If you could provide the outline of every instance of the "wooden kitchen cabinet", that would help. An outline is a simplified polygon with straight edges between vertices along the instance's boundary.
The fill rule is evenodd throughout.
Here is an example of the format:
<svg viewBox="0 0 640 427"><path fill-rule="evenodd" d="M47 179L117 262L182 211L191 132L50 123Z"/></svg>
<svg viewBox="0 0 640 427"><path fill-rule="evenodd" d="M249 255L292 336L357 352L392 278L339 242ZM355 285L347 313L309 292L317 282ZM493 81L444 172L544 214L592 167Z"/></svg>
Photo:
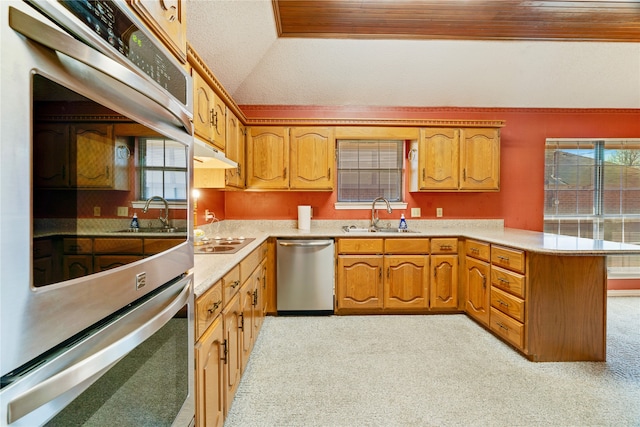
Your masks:
<svg viewBox="0 0 640 427"><path fill-rule="evenodd" d="M418 181L420 190L457 190L459 187L459 162L460 140L460 130L453 128L425 128L420 130L420 136L418 152L419 176Z"/></svg>
<svg viewBox="0 0 640 427"><path fill-rule="evenodd" d="M132 8L140 15L151 30L175 56L182 63L186 62L187 41L186 28L186 10L185 1L179 0L128 0Z"/></svg>
<svg viewBox="0 0 640 427"><path fill-rule="evenodd" d="M86 123L71 125L60 123L43 123L36 127L34 137L34 185L38 188L81 188L92 189L129 190L128 167L128 157L118 156L118 150L125 144L121 142L117 143L114 136L114 125L98 123Z"/></svg>
<svg viewBox="0 0 640 427"><path fill-rule="evenodd" d="M377 310L381 310L383 306L383 287L382 272L383 266L383 255L338 255L338 266L336 286L337 293L336 312L339 313L354 309Z"/></svg>
<svg viewBox="0 0 640 427"><path fill-rule="evenodd" d="M32 268L33 274L33 286L39 286L49 284L53 282L55 272L54 269L54 259L53 240L49 238L43 238L33 240L33 255L32 253L33 262Z"/></svg>
<svg viewBox="0 0 640 427"><path fill-rule="evenodd" d="M226 305L222 314L223 318L224 338L225 352L226 352L224 372L224 391L225 395L224 414L228 413L239 384L241 376L242 356L242 332L241 328L242 316L241 300L239 294L235 294L231 300Z"/></svg>
<svg viewBox="0 0 640 427"><path fill-rule="evenodd" d="M247 148L246 152L247 172L246 182L248 188L279 190L310 190L330 191L334 189L335 171L335 140L334 129L329 127L305 127L297 128L275 127L254 127L247 130Z"/></svg>
<svg viewBox="0 0 640 427"><path fill-rule="evenodd" d="M458 266L459 264L457 252L458 244L457 238L435 238L431 240L431 272L430 295L430 308L440 309L441 308L457 308L459 303L458 298L458 288L459 284L458 275Z"/></svg>
<svg viewBox="0 0 640 427"><path fill-rule="evenodd" d="M484 191L499 190L500 186L500 148L499 129L491 128L468 128L461 131L460 166L461 171L460 188L462 190Z"/></svg>
<svg viewBox="0 0 640 427"><path fill-rule="evenodd" d="M224 425L225 407L225 401L224 397L225 389L225 370L228 353L226 349L227 344L224 337L223 319L218 315L195 345L195 365L196 373L195 377L196 397L196 425L200 427L220 427Z"/></svg>
<svg viewBox="0 0 640 427"><path fill-rule="evenodd" d="M227 138L225 156L239 165L235 168L225 170L225 183L227 187L232 187L241 189L245 188L245 173L246 169L245 160L245 141L246 127L240 121L232 111L227 108L226 117L227 120L226 129Z"/></svg>
<svg viewBox="0 0 640 427"><path fill-rule="evenodd" d="M384 267L385 275L383 296L383 307L386 309L423 309L428 307L429 295L429 255L384 255Z"/></svg>
<svg viewBox="0 0 640 427"><path fill-rule="evenodd" d="M70 186L70 147L69 143L70 137L69 125L62 123L40 123L35 127L33 137L34 163L33 178L35 187L40 188L58 188Z"/></svg>
<svg viewBox="0 0 640 427"><path fill-rule="evenodd" d="M300 127L290 129L290 165L291 173L289 185L291 189L302 190L332 190L334 186L335 172L335 142L334 129L330 127Z"/></svg>
<svg viewBox="0 0 640 427"><path fill-rule="evenodd" d="M488 262L488 253L491 247L486 243L470 240L466 242L465 277L466 297L465 312L482 324L488 327L490 312L490 265Z"/></svg>
<svg viewBox="0 0 640 427"><path fill-rule="evenodd" d="M289 128L281 127L251 127L247 133L247 188L279 190L284 190L289 188Z"/></svg>
<svg viewBox="0 0 640 427"><path fill-rule="evenodd" d="M420 191L499 191L500 155L500 134L498 128L422 128L420 132L420 138L418 146L418 187Z"/></svg>
<svg viewBox="0 0 640 427"><path fill-rule="evenodd" d="M194 95L194 114L193 121L195 134L205 141L210 143L215 147L223 152L225 151L226 141L226 106L209 85L206 79L194 68L192 68L193 85Z"/></svg>

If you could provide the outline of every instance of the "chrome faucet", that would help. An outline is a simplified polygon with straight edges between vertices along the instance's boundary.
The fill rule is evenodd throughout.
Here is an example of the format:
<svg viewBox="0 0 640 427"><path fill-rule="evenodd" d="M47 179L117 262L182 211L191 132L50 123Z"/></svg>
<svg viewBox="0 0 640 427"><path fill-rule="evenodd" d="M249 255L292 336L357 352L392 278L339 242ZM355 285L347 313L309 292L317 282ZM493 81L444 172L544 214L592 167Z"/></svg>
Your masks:
<svg viewBox="0 0 640 427"><path fill-rule="evenodd" d="M371 217L371 226L372 228L376 228L379 221L379 218L375 206L378 201L384 201L386 204L387 209L387 213L391 213L392 209L389 202L386 198L382 197L377 197L377 198L373 200L372 204Z"/></svg>
<svg viewBox="0 0 640 427"><path fill-rule="evenodd" d="M143 209L144 214L148 211L150 203L154 200L158 200L163 202L165 206L165 217L159 216L159 219L163 226L163 228L170 228L169 223L169 205L168 203L163 197L159 196L153 196L147 200L145 205Z"/></svg>

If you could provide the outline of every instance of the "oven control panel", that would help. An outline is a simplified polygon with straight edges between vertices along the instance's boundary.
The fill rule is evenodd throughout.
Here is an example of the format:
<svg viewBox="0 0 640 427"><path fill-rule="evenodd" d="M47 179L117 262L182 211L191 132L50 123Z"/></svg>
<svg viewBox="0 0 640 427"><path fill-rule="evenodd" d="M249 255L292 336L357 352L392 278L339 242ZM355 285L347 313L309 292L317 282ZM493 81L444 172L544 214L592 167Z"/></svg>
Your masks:
<svg viewBox="0 0 640 427"><path fill-rule="evenodd" d="M157 47L155 43L129 19L112 0L59 0L59 4L69 11L94 33L107 42L121 55L183 103L187 103L187 83L181 69L174 64L167 58L167 54Z"/></svg>

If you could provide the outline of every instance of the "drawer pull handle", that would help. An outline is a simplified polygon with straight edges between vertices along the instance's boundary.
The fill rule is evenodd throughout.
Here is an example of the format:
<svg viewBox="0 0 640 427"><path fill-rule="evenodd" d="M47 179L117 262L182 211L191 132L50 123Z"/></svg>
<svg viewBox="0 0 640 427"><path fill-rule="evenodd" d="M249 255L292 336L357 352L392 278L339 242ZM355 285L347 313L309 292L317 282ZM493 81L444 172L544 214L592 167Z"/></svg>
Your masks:
<svg viewBox="0 0 640 427"><path fill-rule="evenodd" d="M478 248L472 247L471 246L470 251L473 253L480 253L480 250Z"/></svg>
<svg viewBox="0 0 640 427"><path fill-rule="evenodd" d="M452 248L452 246L450 245L440 245L440 250L451 250Z"/></svg>
<svg viewBox="0 0 640 427"><path fill-rule="evenodd" d="M504 285L509 286L510 283L511 282L503 278L498 277L500 278L497 278L497 279L500 283Z"/></svg>
<svg viewBox="0 0 640 427"><path fill-rule="evenodd" d="M504 302L503 301L498 299L497 302L501 305L507 307L509 307L509 304Z"/></svg>
<svg viewBox="0 0 640 427"><path fill-rule="evenodd" d="M508 332L509 330L509 328L500 322L497 322L496 325Z"/></svg>
<svg viewBox="0 0 640 427"><path fill-rule="evenodd" d="M221 305L222 301L220 300L221 301L214 302L210 308L209 307L208 311L210 314L216 311L219 306Z"/></svg>
<svg viewBox="0 0 640 427"><path fill-rule="evenodd" d="M235 281L231 284L232 289L233 288L234 290L238 285L239 287L240 282L241 281L237 280Z"/></svg>
<svg viewBox="0 0 640 427"><path fill-rule="evenodd" d="M505 262L509 262L509 257L501 256L497 256L497 258L501 261Z"/></svg>

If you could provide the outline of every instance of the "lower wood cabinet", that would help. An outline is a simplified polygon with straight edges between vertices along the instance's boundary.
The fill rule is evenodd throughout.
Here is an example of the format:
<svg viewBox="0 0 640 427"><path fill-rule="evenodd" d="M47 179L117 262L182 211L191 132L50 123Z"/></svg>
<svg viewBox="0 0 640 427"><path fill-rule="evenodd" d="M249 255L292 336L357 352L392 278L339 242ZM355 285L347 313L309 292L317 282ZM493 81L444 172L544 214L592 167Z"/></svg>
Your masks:
<svg viewBox="0 0 640 427"><path fill-rule="evenodd" d="M196 387L196 422L197 426L219 427L224 424L225 402L224 398L225 386L224 378L227 354L222 317L218 316L195 345L196 373L195 383Z"/></svg>
<svg viewBox="0 0 640 427"><path fill-rule="evenodd" d="M230 408L252 349L263 322L267 304L267 278L270 271L268 261L268 243L264 243L235 266L222 278L196 299L196 342L195 346L196 366L196 425L200 427L222 426Z"/></svg>
<svg viewBox="0 0 640 427"><path fill-rule="evenodd" d="M336 286L337 308L338 312L350 309L382 309L383 305L383 283L382 279L383 261L382 255L338 255L338 266Z"/></svg>
<svg viewBox="0 0 640 427"><path fill-rule="evenodd" d="M465 266L466 302L465 307L466 313L485 326L489 325L490 305L490 267L489 263L467 256Z"/></svg>
<svg viewBox="0 0 640 427"><path fill-rule="evenodd" d="M385 272L384 287L384 308L393 309L423 309L428 307L429 293L429 255L386 255L384 258L384 268Z"/></svg>

